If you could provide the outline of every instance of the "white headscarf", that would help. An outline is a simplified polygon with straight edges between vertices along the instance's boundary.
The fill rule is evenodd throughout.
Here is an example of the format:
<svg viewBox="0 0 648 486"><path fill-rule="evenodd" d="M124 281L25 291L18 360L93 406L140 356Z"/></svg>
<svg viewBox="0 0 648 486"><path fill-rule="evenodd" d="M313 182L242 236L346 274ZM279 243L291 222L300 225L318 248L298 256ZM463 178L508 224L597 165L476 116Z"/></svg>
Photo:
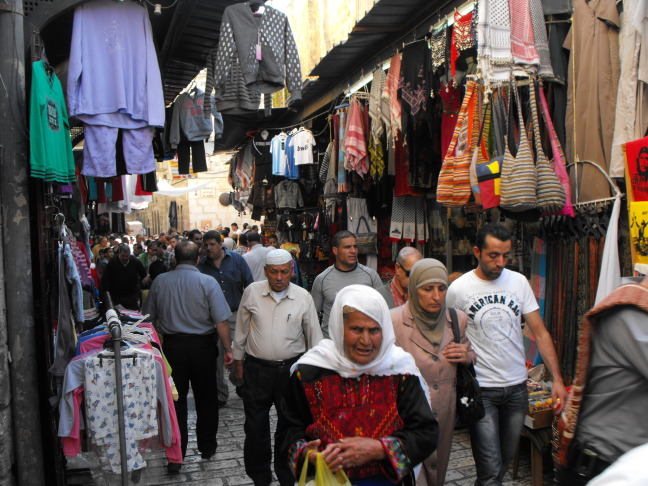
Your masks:
<svg viewBox="0 0 648 486"><path fill-rule="evenodd" d="M292 373L299 364L310 365L334 371L344 378L356 378L364 374L382 376L402 374L417 375L429 400L427 387L416 365L412 355L395 345L395 335L389 310L385 300L375 289L364 285L350 285L339 291L332 307L329 320L329 332L332 339L324 339L316 346L303 355L291 368ZM343 309L345 305L353 307L378 323L382 329L382 341L376 358L367 364L359 364L346 357L344 349L344 332Z"/></svg>

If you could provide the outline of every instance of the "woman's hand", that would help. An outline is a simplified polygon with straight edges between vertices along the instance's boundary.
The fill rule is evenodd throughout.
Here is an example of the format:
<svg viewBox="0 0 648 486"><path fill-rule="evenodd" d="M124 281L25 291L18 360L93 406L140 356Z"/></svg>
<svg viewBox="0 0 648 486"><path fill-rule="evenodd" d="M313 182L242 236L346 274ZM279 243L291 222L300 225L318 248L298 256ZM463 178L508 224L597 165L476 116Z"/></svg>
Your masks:
<svg viewBox="0 0 648 486"><path fill-rule="evenodd" d="M445 347L442 353L447 360L452 363L459 363L468 364L470 360L468 352L469 348L469 343L464 343L466 344L452 342Z"/></svg>
<svg viewBox="0 0 648 486"><path fill-rule="evenodd" d="M360 437L351 437L338 440L338 442L329 444L322 453L323 458L332 471L360 466L372 461L386 459L386 454L381 442L375 439Z"/></svg>
<svg viewBox="0 0 648 486"><path fill-rule="evenodd" d="M309 463L315 464L317 455L318 449L321 443L321 439L317 439L307 443L306 447L302 451L302 455L304 459L308 457ZM308 455L310 451L314 451L316 453Z"/></svg>

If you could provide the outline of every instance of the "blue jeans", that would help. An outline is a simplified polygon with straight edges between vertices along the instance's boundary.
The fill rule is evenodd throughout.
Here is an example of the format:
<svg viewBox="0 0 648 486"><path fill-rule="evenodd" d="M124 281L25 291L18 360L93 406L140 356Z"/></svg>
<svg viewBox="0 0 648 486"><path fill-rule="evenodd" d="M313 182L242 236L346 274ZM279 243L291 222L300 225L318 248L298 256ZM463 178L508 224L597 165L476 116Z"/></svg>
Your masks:
<svg viewBox="0 0 648 486"><path fill-rule="evenodd" d="M481 389L486 416L471 426L470 431L472 451L476 466L477 476L474 486L501 486L503 478L516 451L528 405L528 394L526 382L517 385L505 387L484 388Z"/></svg>

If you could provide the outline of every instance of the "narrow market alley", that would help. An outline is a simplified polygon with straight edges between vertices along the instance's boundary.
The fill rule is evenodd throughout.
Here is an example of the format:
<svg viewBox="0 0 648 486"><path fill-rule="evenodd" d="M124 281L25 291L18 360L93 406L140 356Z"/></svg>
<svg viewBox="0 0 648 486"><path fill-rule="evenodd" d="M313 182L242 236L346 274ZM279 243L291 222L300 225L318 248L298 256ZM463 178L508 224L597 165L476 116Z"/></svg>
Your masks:
<svg viewBox="0 0 648 486"><path fill-rule="evenodd" d="M219 410L220 422L218 437L218 449L214 457L208 460L203 460L196 448L195 430L196 414L192 396L190 395L189 430L189 445L185 462L179 474L171 475L166 472L166 459L163 451L150 452L145 456L149 466L143 470L139 482L131 481L133 485L138 484L144 486L173 485L229 486L252 485L252 481L245 473L243 462L244 427L243 400L236 395L234 388L230 385L230 398L226 406ZM473 484L475 479L475 467L471 452L469 435L466 429L456 429L449 466L446 478L446 486L468 486ZM69 463L68 468L67 484L71 486L116 486L121 484L121 477L102 473L96 465L96 456L92 453L82 453L74 463ZM531 463L529 451L530 446L528 440L522 439L520 446L520 455L517 480L512 478L512 470L507 474L503 484L507 486L532 486ZM545 455L542 484L547 485L553 484L553 474L548 456ZM271 422L273 430L276 426L276 414L273 407L271 414ZM72 470L82 464L87 464L84 469ZM271 486L278 486L278 482L274 481Z"/></svg>

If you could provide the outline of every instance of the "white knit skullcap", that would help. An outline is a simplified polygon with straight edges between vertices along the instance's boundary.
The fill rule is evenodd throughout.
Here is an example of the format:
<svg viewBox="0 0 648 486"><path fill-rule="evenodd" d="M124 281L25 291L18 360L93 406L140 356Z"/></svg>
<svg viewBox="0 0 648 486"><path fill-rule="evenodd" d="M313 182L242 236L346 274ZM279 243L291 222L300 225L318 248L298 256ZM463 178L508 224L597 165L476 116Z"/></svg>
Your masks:
<svg viewBox="0 0 648 486"><path fill-rule="evenodd" d="M282 265L291 262L292 258L289 252L285 250L281 249L275 249L268 252L265 257L265 265Z"/></svg>

